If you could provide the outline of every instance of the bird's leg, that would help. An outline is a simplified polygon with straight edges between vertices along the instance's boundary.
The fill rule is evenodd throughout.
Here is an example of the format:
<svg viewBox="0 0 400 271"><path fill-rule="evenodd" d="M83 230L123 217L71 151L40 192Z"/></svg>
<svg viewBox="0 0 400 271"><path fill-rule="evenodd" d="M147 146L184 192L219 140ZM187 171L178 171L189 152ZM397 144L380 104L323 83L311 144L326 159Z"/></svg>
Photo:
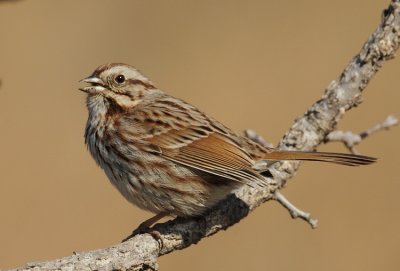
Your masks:
<svg viewBox="0 0 400 271"><path fill-rule="evenodd" d="M168 215L167 213L162 212L150 218L143 222L127 237L122 240L124 242L138 234L147 233L151 234L156 240L160 239L160 233L156 231L152 230L151 231L151 226L158 221Z"/></svg>

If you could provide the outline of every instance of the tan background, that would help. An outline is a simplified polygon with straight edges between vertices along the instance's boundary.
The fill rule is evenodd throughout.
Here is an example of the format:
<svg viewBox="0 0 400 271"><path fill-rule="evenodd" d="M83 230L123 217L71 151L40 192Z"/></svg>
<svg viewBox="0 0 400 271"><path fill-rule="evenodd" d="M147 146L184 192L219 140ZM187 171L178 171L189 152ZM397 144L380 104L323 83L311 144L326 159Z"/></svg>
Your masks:
<svg viewBox="0 0 400 271"><path fill-rule="evenodd" d="M310 104L320 97L326 85L336 77L378 24L381 11L390 1L343 0L339 1L155 1L151 0L123 1L83 1L26 0L0 4L0 77L3 83L0 89L0 217L0 268L16 267L30 261L44 260L68 255L74 252L106 247L118 242L150 214L128 204L108 182L102 171L97 167L84 146L83 133L87 115L83 93L78 91L78 80L88 75L99 65L106 62L126 62L139 68L161 88L196 105L237 131L251 127L272 142L277 142L296 117L302 114ZM321 221L319 228L312 231L305 222L291 220L286 210L273 202L266 203L239 224L186 250L162 257L159 262L163 270L323 270L398 270L400 246L400 209L398 168L400 157L400 128L396 127L389 132L382 132L365 141L358 149L363 153L380 157L379 163L370 167L348 168L333 165L306 163L283 192L300 207L310 212ZM346 115L339 128L360 131L382 120L389 114L400 116L399 68L400 60L396 59L385 65L367 88L364 104ZM339 143L320 148L325 150L346 151Z"/></svg>

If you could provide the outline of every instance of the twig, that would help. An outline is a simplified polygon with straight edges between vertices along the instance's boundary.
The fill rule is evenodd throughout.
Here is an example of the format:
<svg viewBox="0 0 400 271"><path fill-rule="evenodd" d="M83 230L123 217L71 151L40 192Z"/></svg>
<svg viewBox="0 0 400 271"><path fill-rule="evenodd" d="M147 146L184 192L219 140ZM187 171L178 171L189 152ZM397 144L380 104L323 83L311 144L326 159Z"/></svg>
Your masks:
<svg viewBox="0 0 400 271"><path fill-rule="evenodd" d="M316 219L311 218L311 214L303 211L299 209L290 202L289 201L284 195L277 191L274 194L274 199L278 202L289 211L290 214L293 219L300 218L304 220L309 223L312 228L315 229L318 225L318 220Z"/></svg>
<svg viewBox="0 0 400 271"><path fill-rule="evenodd" d="M360 133L356 134L350 131L334 131L328 134L326 138L326 142L341 142L348 148L350 152L357 154L355 147L357 145L363 140L375 133L383 130L387 130L393 126L398 125L399 121L395 116L389 115L383 122L376 125Z"/></svg>
<svg viewBox="0 0 400 271"><path fill-rule="evenodd" d="M244 130L244 135L251 140L261 145L261 146L268 147L273 147L273 144L270 143L265 140L261 135L257 134L254 130L249 129L245 129L247 130Z"/></svg>
<svg viewBox="0 0 400 271"><path fill-rule="evenodd" d="M179 218L167 223L155 225L155 230L159 231L164 245L160 248L157 241L148 234L138 235L128 241L107 249L85 252L74 255L61 259L40 263L31 264L16 270L143 270L157 270L157 257L187 247L198 242L202 239L229 227L241 220L254 209L264 202L273 198L277 188L272 180L270 184L265 190L256 190L247 186L243 186L202 217L185 219ZM400 32L400 0L392 0L388 8L384 11L381 23L377 29L370 37L361 50L352 60L340 76L328 86L323 97L309 108L305 115L299 118L285 135L278 146L282 149L312 150L322 143L328 134L333 131L344 112L359 104L361 95L369 81L386 61L392 59L399 46ZM285 162L274 163L274 181L278 182L279 187L283 186L287 179L291 178L298 169L298 162Z"/></svg>

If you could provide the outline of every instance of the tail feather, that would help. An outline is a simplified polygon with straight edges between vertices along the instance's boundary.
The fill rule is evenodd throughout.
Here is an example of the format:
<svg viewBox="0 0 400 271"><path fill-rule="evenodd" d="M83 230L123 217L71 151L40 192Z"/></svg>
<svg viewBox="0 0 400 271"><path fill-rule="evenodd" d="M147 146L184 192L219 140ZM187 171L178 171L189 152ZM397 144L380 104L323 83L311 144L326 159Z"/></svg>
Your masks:
<svg viewBox="0 0 400 271"><path fill-rule="evenodd" d="M269 160L293 160L316 161L327 162L350 166L368 165L377 161L377 158L367 156L351 154L340 153L322 152L313 152L291 151L281 151L275 150L265 154L264 159Z"/></svg>

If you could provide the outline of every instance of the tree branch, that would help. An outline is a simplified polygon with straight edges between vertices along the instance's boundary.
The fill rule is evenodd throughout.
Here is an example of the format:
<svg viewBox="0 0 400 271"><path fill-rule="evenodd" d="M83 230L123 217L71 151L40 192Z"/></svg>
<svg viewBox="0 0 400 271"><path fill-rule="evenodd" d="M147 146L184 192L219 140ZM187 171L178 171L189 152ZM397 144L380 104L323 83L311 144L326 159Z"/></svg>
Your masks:
<svg viewBox="0 0 400 271"><path fill-rule="evenodd" d="M244 132L245 137L246 137L255 142L261 145L261 146L268 147L273 147L273 144L266 141L262 136L257 134L254 130L248 129L247 128Z"/></svg>
<svg viewBox="0 0 400 271"><path fill-rule="evenodd" d="M274 198L275 189L283 187L287 180L292 177L298 168L299 162L277 162L271 166L271 172L275 179L269 179L270 185L264 190L258 190L243 186L202 217L184 219L180 218L162 224L158 224L153 228L160 232L163 243L162 247L151 235L147 234L138 235L127 241L109 248L75 254L71 256L51 261L39 263L31 263L17 270L129 270L158 270L157 257L187 247L201 240L233 225L248 215L251 211L264 202ZM372 77L387 60L392 59L399 45L400 25L400 0L392 0L390 5L383 13L381 24L364 45L360 52L351 61L337 80L333 81L327 88L322 98L312 105L302 117L298 118L290 129L279 143L279 148L295 150L312 150L325 141L326 136L333 131L344 112L361 103L361 94Z"/></svg>
<svg viewBox="0 0 400 271"><path fill-rule="evenodd" d="M318 225L318 220L311 217L311 214L301 210L291 203L284 195L277 191L274 194L274 199L277 201L284 207L288 210L290 214L293 219L300 218L309 223L312 228L315 229Z"/></svg>
<svg viewBox="0 0 400 271"><path fill-rule="evenodd" d="M389 115L383 122L379 123L363 132L356 134L352 132L348 131L333 131L326 136L326 142L342 142L348 149L352 153L356 154L358 153L354 147L362 142L361 141L365 139L371 135L375 133L383 130L387 130L393 126L398 125L399 121L395 116Z"/></svg>

